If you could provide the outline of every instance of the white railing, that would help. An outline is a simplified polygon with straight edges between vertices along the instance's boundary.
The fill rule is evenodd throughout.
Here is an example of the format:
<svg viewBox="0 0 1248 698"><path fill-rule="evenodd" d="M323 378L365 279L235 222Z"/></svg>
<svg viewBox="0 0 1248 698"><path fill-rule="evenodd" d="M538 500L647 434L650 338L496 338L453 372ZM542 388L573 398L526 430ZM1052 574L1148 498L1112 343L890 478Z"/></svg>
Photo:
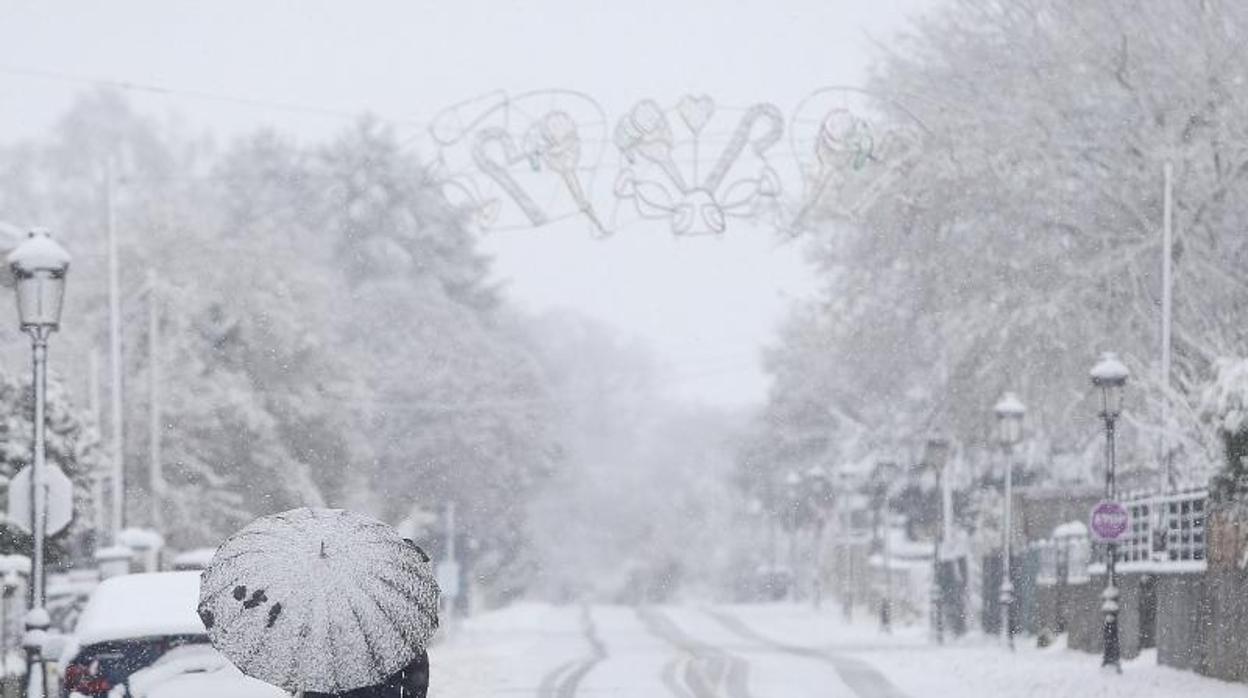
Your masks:
<svg viewBox="0 0 1248 698"><path fill-rule="evenodd" d="M1074 584L1083 583L1089 579L1089 569L1092 559L1092 546L1086 534L1081 536L1062 536L1033 542L1031 546L1037 553L1037 568L1036 583L1042 586L1053 586L1063 581Z"/></svg>
<svg viewBox="0 0 1248 698"><path fill-rule="evenodd" d="M1186 568L1203 568L1206 557L1206 525L1207 491L1203 489L1191 489L1172 493L1128 495L1120 500L1130 513L1131 525L1128 535L1119 545L1117 559L1123 572L1136 567L1160 567L1177 571Z"/></svg>
<svg viewBox="0 0 1248 698"><path fill-rule="evenodd" d="M1117 546L1117 570L1121 572L1202 572L1206 567L1207 536L1206 531L1207 489L1188 489L1169 493L1131 493L1119 500L1130 512L1130 529ZM1057 528L1066 530L1066 534L1030 543L1037 554L1037 583L1043 586L1055 585L1063 576L1068 582L1077 583L1087 579L1089 574L1104 574L1106 545L1092 543L1085 534L1071 535L1070 523Z"/></svg>

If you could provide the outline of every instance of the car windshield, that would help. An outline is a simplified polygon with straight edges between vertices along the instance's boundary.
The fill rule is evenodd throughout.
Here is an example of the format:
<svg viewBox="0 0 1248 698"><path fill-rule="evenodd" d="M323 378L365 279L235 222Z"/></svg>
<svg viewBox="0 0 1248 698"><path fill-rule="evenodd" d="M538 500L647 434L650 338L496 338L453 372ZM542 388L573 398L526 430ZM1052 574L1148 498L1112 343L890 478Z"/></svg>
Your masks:
<svg viewBox="0 0 1248 698"><path fill-rule="evenodd" d="M1248 0L511 0L300 2L115 0L107 3L6 3L0 18L0 291L0 604L0 698L21 683L32 698L220 695L591 696L944 698L1244 696L1248 672Z"/></svg>

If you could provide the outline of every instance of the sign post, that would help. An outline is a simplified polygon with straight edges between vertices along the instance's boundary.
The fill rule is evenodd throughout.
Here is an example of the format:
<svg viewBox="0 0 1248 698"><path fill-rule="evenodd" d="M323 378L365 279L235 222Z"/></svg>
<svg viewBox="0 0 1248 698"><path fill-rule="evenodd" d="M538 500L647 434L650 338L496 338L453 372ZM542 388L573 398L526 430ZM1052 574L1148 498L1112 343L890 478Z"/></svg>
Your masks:
<svg viewBox="0 0 1248 698"><path fill-rule="evenodd" d="M1092 510L1090 516L1090 528L1095 539L1101 542L1112 543L1120 541L1124 533L1130 528L1130 516L1128 510L1120 503L1110 500L1101 500Z"/></svg>

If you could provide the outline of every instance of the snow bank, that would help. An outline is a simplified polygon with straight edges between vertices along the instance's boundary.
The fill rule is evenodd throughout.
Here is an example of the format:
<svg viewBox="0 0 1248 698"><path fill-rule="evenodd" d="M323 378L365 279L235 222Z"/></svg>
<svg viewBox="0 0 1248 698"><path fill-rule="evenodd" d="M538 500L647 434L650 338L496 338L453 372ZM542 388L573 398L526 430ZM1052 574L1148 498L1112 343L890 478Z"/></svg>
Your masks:
<svg viewBox="0 0 1248 698"><path fill-rule="evenodd" d="M891 636L881 634L872 619L862 613L860 622L847 624L833 611L816 612L808 607L784 606L733 607L728 610L764 635L796 645L832 652L867 661L908 695L926 698L1042 698L1094 696L1098 698L1168 698L1187 695L1208 698L1244 697L1245 687L1158 665L1155 650L1145 651L1137 659L1124 663L1122 676L1101 670L1100 657L1059 646L1039 649L1029 637L1019 637L1017 650L1013 655L1002 648L997 638L974 635L939 647L928 640L926 626L898 627Z"/></svg>

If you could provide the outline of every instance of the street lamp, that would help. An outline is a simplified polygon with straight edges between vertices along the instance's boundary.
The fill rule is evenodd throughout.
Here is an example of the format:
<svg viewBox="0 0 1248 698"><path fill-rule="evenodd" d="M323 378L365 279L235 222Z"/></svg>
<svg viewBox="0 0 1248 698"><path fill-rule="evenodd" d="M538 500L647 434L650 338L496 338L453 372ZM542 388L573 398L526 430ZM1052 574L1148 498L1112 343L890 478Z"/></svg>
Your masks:
<svg viewBox="0 0 1248 698"><path fill-rule="evenodd" d="M821 608L822 598L822 553L827 511L832 501L833 496L831 479L826 469L820 465L814 465L805 473L811 505L811 513L814 518L812 591L813 595L813 604L816 609Z"/></svg>
<svg viewBox="0 0 1248 698"><path fill-rule="evenodd" d="M785 476L788 512L788 543L789 595L790 600L796 601L799 592L797 581L797 548L796 543L798 520L798 509L800 505L802 478L798 472L791 470Z"/></svg>
<svg viewBox="0 0 1248 698"><path fill-rule="evenodd" d="M1116 463L1115 440L1116 422L1122 410L1122 393L1129 376L1129 371L1113 352L1104 352L1090 372L1091 384L1100 389L1102 403L1101 416L1103 420L1106 438L1106 469L1105 500L1113 500L1115 496L1115 469ZM1115 572L1117 543L1107 542L1106 586L1102 594L1104 619L1103 636L1103 666L1112 666L1121 673L1118 619L1119 608Z"/></svg>
<svg viewBox="0 0 1248 698"><path fill-rule="evenodd" d="M944 535L944 502L943 473L947 460L950 447L948 439L942 436L937 435L929 438L926 444L923 458L924 464L932 469L935 475L936 493L938 500L937 519L935 530L933 552L933 566L931 592L931 610L932 626L935 638L938 643L944 643L943 593L941 579L941 548Z"/></svg>
<svg viewBox="0 0 1248 698"><path fill-rule="evenodd" d="M1005 392L994 408L999 430L998 436L1004 451L1005 462L1002 570L1002 581L1000 587L1000 603L1002 607L1002 631L1005 644L1010 650L1014 650L1013 631L1011 620L1011 612L1014 599L1014 588L1011 574L1012 512L1013 446L1022 439L1022 424L1025 413L1025 406L1013 392Z"/></svg>
<svg viewBox="0 0 1248 698"><path fill-rule="evenodd" d="M884 587L880 604L880 627L882 632L891 634L891 604L892 588L890 542L890 528L888 520L889 503L892 481L896 473L896 464L889 462L882 462L877 464L873 474L872 505L874 512L876 529L879 540L883 571Z"/></svg>
<svg viewBox="0 0 1248 698"><path fill-rule="evenodd" d="M852 620L855 601L855 593L857 584L853 544L853 498L856 487L852 475L843 469L837 471L834 487L838 500L840 539L840 564L843 568L843 572L837 575L840 580L842 613L847 621Z"/></svg>
<svg viewBox="0 0 1248 698"><path fill-rule="evenodd" d="M29 237L8 255L9 266L15 278L20 327L32 339L34 393L34 441L31 486L31 502L33 542L32 582L28 613L25 620L28 669L27 697L46 696L46 677L40 644L50 623L46 608L46 574L44 554L47 519L47 491L45 425L47 339L59 327L70 255L41 228L30 232Z"/></svg>

